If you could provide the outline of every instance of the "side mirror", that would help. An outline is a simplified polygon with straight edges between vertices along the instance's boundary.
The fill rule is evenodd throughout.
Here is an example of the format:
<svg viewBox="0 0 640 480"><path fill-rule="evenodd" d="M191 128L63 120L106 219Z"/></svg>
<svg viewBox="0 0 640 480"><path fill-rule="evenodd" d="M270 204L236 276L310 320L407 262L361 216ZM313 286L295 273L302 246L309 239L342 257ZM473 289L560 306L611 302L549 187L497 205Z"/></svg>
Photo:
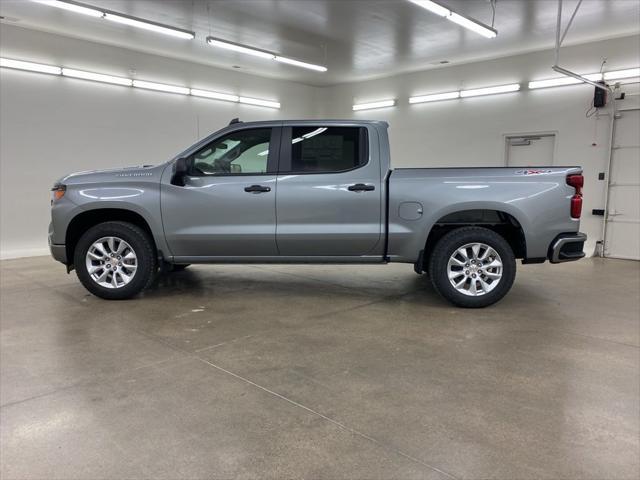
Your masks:
<svg viewBox="0 0 640 480"><path fill-rule="evenodd" d="M188 170L188 162L186 158L180 158L176 160L173 166L173 173L171 179L171 184L178 186L184 186L185 184L184 179L187 174Z"/></svg>

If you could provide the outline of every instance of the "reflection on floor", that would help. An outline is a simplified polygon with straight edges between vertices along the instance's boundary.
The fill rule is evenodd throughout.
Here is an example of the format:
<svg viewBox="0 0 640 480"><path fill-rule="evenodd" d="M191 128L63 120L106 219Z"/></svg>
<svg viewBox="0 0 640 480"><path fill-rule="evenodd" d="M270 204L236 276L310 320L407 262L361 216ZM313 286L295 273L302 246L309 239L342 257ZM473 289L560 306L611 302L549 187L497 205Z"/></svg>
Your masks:
<svg viewBox="0 0 640 480"><path fill-rule="evenodd" d="M594 259L571 264L522 266L512 292L499 304L485 310L461 310L440 301L424 276L414 275L411 266L194 266L160 280L148 294L130 301L108 302L89 295L62 266L45 257L0 262L1 379L1 477L6 478L219 478L223 477L388 478L636 478L639 470L640 268L637 262Z"/></svg>

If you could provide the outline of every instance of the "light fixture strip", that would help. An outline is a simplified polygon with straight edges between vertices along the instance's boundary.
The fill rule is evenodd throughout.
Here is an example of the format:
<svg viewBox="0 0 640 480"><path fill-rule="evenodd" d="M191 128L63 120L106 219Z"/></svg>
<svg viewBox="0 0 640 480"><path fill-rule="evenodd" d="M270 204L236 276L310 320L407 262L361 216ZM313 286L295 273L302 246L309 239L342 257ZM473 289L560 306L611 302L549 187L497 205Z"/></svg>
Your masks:
<svg viewBox="0 0 640 480"><path fill-rule="evenodd" d="M179 94L238 103L280 109L282 105L276 101L246 97L198 89L192 89L185 87L133 79L74 69L5 58L0 57L0 67L47 74L60 75L67 77L124 86L153 90L158 92Z"/></svg>
<svg viewBox="0 0 640 480"><path fill-rule="evenodd" d="M433 1L427 0L408 0L411 2L435 14L487 38L495 38L497 35L497 30L479 21L453 11L448 8Z"/></svg>
<svg viewBox="0 0 640 480"><path fill-rule="evenodd" d="M0 67L43 73L57 75L61 75L61 69L60 67L36 63L17 60L4 58L0 58Z"/></svg>
<svg viewBox="0 0 640 480"><path fill-rule="evenodd" d="M104 14L104 12L98 9L91 7L78 4L74 2L55 0L33 0L34 2L58 8L73 12L90 16L95 17L102 17Z"/></svg>
<svg viewBox="0 0 640 480"><path fill-rule="evenodd" d="M631 78L640 77L640 67L638 68L634 68L622 70L606 72L604 74L604 80L614 80Z"/></svg>
<svg viewBox="0 0 640 480"><path fill-rule="evenodd" d="M158 83L139 80L133 80L133 87L152 90L185 95L191 94L189 88L177 86L162 84Z"/></svg>
<svg viewBox="0 0 640 480"><path fill-rule="evenodd" d="M271 108L279 109L282 105L278 102L272 101L240 96L239 99L239 103L257 106L261 106Z"/></svg>
<svg viewBox="0 0 640 480"><path fill-rule="evenodd" d="M460 96L463 98L497 94L513 92L520 90L520 84L509 84L500 86L488 87L475 89L465 90L460 91Z"/></svg>
<svg viewBox="0 0 640 480"><path fill-rule="evenodd" d="M585 83L576 78L570 77L565 77L556 78L543 80L531 81L527 84L529 89L536 89L570 85L583 84ZM590 74L584 75L586 79L594 81L598 81L602 80L602 73L597 73L595 74Z"/></svg>
<svg viewBox="0 0 640 480"><path fill-rule="evenodd" d="M160 24L146 20L139 19L122 14L105 11L104 18L109 21L159 33L166 35L184 39L191 39L195 38L194 32L192 32Z"/></svg>
<svg viewBox="0 0 640 480"><path fill-rule="evenodd" d="M280 56L275 56L273 59L279 62L299 67L316 71L322 72L326 72L327 68L323 66L300 61Z"/></svg>
<svg viewBox="0 0 640 480"><path fill-rule="evenodd" d="M194 32L155 22L104 9L91 6L72 1L62 0L32 0L38 3L55 7L74 12L104 19L118 23L174 37L185 39L195 39L195 34Z"/></svg>
<svg viewBox="0 0 640 480"><path fill-rule="evenodd" d="M486 25L478 21L457 13L452 12L449 16L445 17L446 19L478 34L486 38L495 38L497 35L497 30Z"/></svg>
<svg viewBox="0 0 640 480"><path fill-rule="evenodd" d="M353 111L358 111L365 110L382 108L391 107L395 106L396 102L394 98L390 100L385 100L373 102L364 103L360 104L354 104L352 107Z"/></svg>
<svg viewBox="0 0 640 480"><path fill-rule="evenodd" d="M209 45L216 47L262 58L269 59L275 59L275 54L265 51L257 49L240 44L224 40L209 36L206 40Z"/></svg>
<svg viewBox="0 0 640 480"><path fill-rule="evenodd" d="M126 86L130 86L164 92L181 94L266 107L279 109L282 105L277 101L259 99L203 90L132 79L68 68L0 57L0 67L54 75L62 75L68 77ZM478 96L514 92L520 90L520 83L507 85L410 97L408 102L412 104ZM631 68L611 72L588 74L582 77L592 81L608 80L627 79L634 79L640 76L640 68ZM579 80L574 78L560 77L561 78L534 81L528 82L528 88L531 89L580 84ZM396 99L352 105L354 111L396 106Z"/></svg>
<svg viewBox="0 0 640 480"><path fill-rule="evenodd" d="M209 36L207 39L207 43L212 46L245 54L279 62L302 68L323 72L327 72L327 67L320 65L313 64L282 56L277 55L271 52L251 47L241 44Z"/></svg>
<svg viewBox="0 0 640 480"><path fill-rule="evenodd" d="M239 97L235 95L221 93L203 90L197 89L190 89L190 95L195 96L207 98L232 102L239 102Z"/></svg>
<svg viewBox="0 0 640 480"><path fill-rule="evenodd" d="M107 83L125 86L132 86L132 81L130 78L118 77L109 75L101 74L66 68L62 68L62 75L65 76L74 78L94 81L98 82Z"/></svg>
<svg viewBox="0 0 640 480"><path fill-rule="evenodd" d="M410 97L409 99L409 103L412 104L430 102L446 100L455 99L460 98L460 94L459 90L454 92L450 92L435 94L426 95Z"/></svg>
<svg viewBox="0 0 640 480"><path fill-rule="evenodd" d="M450 15L451 11L447 8L438 4L435 2L428 0L409 0L410 2L415 4L433 13L442 17L446 17Z"/></svg>

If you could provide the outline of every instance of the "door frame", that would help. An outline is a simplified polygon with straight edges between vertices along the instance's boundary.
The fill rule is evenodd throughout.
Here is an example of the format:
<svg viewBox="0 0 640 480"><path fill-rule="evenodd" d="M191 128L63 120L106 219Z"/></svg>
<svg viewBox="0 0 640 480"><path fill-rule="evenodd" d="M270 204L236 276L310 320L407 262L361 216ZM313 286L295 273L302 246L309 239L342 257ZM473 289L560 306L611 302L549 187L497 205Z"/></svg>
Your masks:
<svg viewBox="0 0 640 480"><path fill-rule="evenodd" d="M556 164L559 133L557 130L548 130L546 131L509 132L502 134L503 152L503 166L508 167L509 149L508 141L510 138L527 137L545 137L554 136L554 145L551 165L547 166L552 166Z"/></svg>
<svg viewBox="0 0 640 480"><path fill-rule="evenodd" d="M381 161L379 152L372 143L378 140L377 133L371 125L351 124L336 124L319 121L309 121L305 122L284 124L282 128L278 175L278 188L281 182L290 177L341 176L371 169L375 172L375 189L379 191L378 199L379 223L379 234L376 242L367 252L347 255L338 255L329 253L318 255L301 254L293 255L284 255L280 253L280 260L285 263L380 263L384 261L386 249L386 210L385 206L387 191L386 179L387 173L381 171ZM336 171L292 171L292 130L297 127L320 128L324 127L333 128L353 128L359 130L359 155L362 163L352 168ZM280 224L281 213L278 206L283 195L277 195L276 200L277 227L276 236L279 252L283 252L279 242Z"/></svg>
<svg viewBox="0 0 640 480"><path fill-rule="evenodd" d="M605 214L603 219L602 230L602 243L600 252L600 256L604 258L612 258L634 260L639 260L635 258L629 258L621 256L615 256L607 255L607 228L610 222L615 223L615 220L609 220L610 190L614 185L611 184L611 169L613 161L614 153L618 148L615 143L616 125L618 118L617 116L618 112L623 112L636 111L640 110L640 106L617 108L617 101L614 97L613 102L613 111L610 132L610 148L605 173L607 184L605 191L604 210Z"/></svg>
<svg viewBox="0 0 640 480"><path fill-rule="evenodd" d="M242 124L234 125L234 128L226 128L214 133L183 152L172 160L163 171L160 182L161 210L163 214L162 203L163 190L170 188L188 188L172 185L171 181L173 169L178 158L186 158L190 169L194 155L230 134L245 130L270 129L269 152L267 158L267 171L263 173L224 173L197 175L188 173L189 177L196 179L230 178L231 177L241 179L255 177L273 178L274 198L273 202L274 210L274 243L275 241L275 231L277 218L275 209L276 203L275 197L277 188L277 175L280 153L282 130L281 123L260 125L252 124ZM168 259L176 263L211 263L225 261L249 263L247 259L255 258L262 262L266 259L277 258L277 254L273 256L256 256L252 257L240 256L175 255L172 247L167 238L165 221L163 219L163 233L168 252ZM275 247L277 252L277 243Z"/></svg>

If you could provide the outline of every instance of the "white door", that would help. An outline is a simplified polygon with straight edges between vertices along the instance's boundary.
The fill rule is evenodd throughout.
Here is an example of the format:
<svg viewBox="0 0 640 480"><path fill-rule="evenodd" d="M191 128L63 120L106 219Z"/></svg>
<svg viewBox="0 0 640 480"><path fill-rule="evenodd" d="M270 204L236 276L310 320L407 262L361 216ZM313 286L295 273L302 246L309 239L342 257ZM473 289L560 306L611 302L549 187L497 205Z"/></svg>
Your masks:
<svg viewBox="0 0 640 480"><path fill-rule="evenodd" d="M530 167L549 166L553 165L553 161L555 146L555 134L539 134L541 135L530 134L526 135L513 135L506 136L506 165L510 167Z"/></svg>
<svg viewBox="0 0 640 480"><path fill-rule="evenodd" d="M620 111L615 120L612 157L609 177L608 208L607 214L604 256L615 258L640 260L640 109L635 108Z"/></svg>

